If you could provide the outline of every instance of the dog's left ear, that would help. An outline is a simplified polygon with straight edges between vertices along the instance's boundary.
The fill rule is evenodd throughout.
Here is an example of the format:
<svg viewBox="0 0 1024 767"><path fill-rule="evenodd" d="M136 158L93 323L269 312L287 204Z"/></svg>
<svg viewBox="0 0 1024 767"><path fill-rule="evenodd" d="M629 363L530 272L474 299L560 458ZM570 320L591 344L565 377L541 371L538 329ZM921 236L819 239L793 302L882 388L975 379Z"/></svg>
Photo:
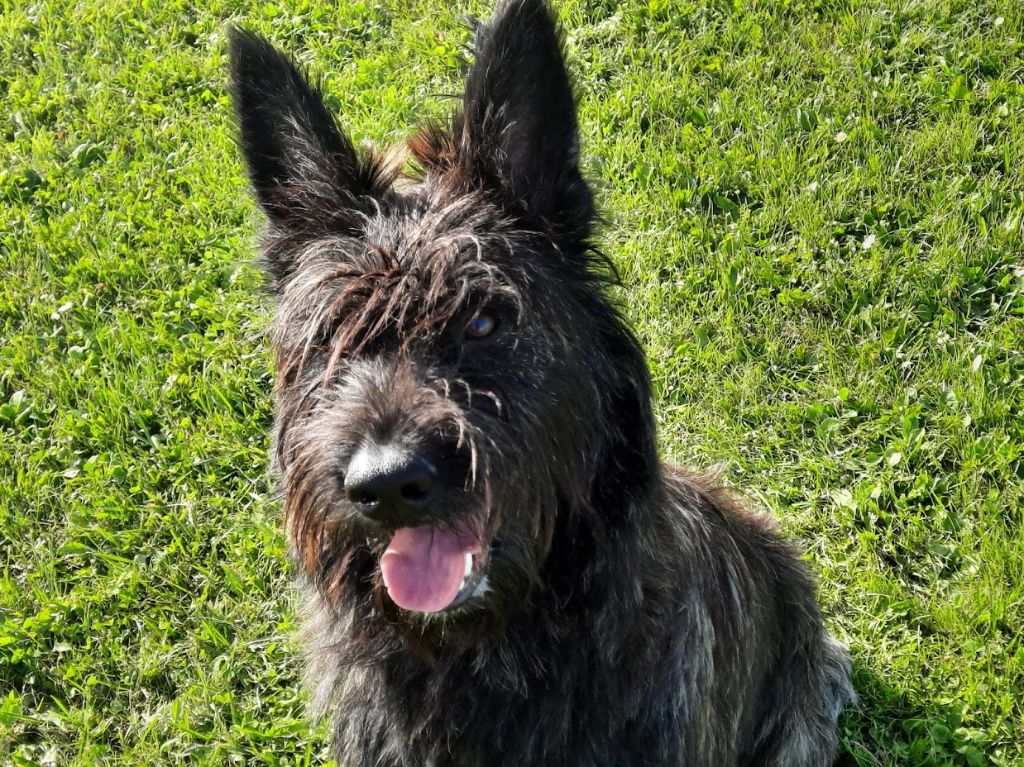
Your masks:
<svg viewBox="0 0 1024 767"><path fill-rule="evenodd" d="M462 112L456 119L453 132L460 169L485 187L497 188L529 214L545 219L554 230L582 238L587 235L593 214L592 193L579 172L579 141L575 98L563 58L560 33L545 0L502 0L490 22L477 30L475 61L468 74Z"/></svg>

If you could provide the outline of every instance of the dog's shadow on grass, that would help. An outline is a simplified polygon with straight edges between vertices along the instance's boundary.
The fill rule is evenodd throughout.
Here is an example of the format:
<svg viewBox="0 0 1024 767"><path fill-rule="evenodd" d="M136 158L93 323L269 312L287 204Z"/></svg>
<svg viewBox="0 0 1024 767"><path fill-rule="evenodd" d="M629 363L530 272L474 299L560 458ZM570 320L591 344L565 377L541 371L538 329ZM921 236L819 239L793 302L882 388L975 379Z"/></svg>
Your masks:
<svg viewBox="0 0 1024 767"><path fill-rule="evenodd" d="M961 727L961 711L954 708L914 699L891 685L873 669L855 659L852 679L860 699L857 706L849 707L840 718L841 745L836 767L937 767L968 765L980 767L991 763L985 755L985 743L977 741L977 733Z"/></svg>

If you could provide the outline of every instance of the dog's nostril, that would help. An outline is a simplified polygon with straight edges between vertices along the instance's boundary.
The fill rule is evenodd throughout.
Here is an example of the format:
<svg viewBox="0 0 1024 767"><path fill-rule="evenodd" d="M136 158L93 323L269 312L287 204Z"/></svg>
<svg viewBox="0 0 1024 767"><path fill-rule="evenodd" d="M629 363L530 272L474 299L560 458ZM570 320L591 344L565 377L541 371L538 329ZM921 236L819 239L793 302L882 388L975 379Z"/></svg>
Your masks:
<svg viewBox="0 0 1024 767"><path fill-rule="evenodd" d="M348 493L349 499L354 503L361 505L371 505L376 503L378 499L373 493L366 491L356 489Z"/></svg>
<svg viewBox="0 0 1024 767"><path fill-rule="evenodd" d="M349 501L361 507L362 512L370 516L386 516L423 503L429 496L436 477L436 468L420 455L393 445L380 445L370 442L360 447L350 460L344 480L345 494Z"/></svg>
<svg viewBox="0 0 1024 767"><path fill-rule="evenodd" d="M427 488L423 487L422 484L414 483L407 483L401 487L401 494L404 499L412 501L422 500L427 494Z"/></svg>

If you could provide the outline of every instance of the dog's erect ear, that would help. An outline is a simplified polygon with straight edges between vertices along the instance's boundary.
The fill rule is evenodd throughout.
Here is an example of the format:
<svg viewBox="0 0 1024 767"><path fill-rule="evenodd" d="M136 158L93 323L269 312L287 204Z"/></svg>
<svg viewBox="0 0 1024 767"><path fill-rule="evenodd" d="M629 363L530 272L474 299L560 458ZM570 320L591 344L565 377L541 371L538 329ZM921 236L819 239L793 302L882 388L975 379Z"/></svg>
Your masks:
<svg viewBox="0 0 1024 767"><path fill-rule="evenodd" d="M366 196L379 194L386 181L371 157L360 158L323 103L316 89L309 84L289 58L260 36L235 28L230 35L230 52L232 92L240 130L240 141L247 165L250 179L260 205L274 224L317 229L349 228L358 224L358 211L366 206Z"/></svg>
<svg viewBox="0 0 1024 767"><path fill-rule="evenodd" d="M490 22L477 30L475 59L467 78L462 114L456 118L453 132L461 168L478 183L499 187L530 213L573 235L586 235L593 213L591 192L578 171L579 142L575 100L562 55L560 34L545 0L502 0Z"/></svg>

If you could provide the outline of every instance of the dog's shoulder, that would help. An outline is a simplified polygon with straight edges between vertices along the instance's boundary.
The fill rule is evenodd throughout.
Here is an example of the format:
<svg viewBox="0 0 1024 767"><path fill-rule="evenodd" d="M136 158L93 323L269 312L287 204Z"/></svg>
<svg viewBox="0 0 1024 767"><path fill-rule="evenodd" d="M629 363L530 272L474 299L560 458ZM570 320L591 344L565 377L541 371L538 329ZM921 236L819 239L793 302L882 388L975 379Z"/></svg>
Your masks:
<svg viewBox="0 0 1024 767"><path fill-rule="evenodd" d="M681 516L699 524L722 529L727 532L758 538L775 540L779 538L775 521L768 513L740 496L733 490L724 485L718 472L699 473L665 464L662 468L662 477L667 506L675 511L675 516Z"/></svg>

